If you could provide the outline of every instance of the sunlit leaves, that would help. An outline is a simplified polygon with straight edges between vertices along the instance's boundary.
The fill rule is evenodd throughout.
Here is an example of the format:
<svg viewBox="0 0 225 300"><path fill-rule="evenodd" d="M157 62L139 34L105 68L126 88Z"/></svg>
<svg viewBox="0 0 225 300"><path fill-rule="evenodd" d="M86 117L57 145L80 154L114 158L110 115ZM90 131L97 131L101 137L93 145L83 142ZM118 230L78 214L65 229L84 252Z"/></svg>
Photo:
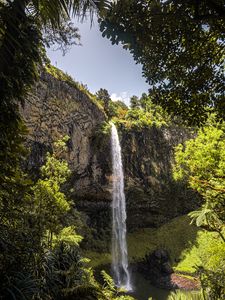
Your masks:
<svg viewBox="0 0 225 300"><path fill-rule="evenodd" d="M69 227L64 227L57 235L53 234L53 245L61 245L59 244L63 242L63 243L68 244L74 246L78 246L80 242L81 242L83 238L75 232L75 227L73 226L67 226Z"/></svg>
<svg viewBox="0 0 225 300"><path fill-rule="evenodd" d="M175 180L184 179L189 183L190 187L196 190L203 196L204 202L201 208L197 211L191 212L190 215L195 221L198 226L205 226L209 229L214 230L220 233L222 232L224 226L225 216L225 185L224 181L225 175L225 166L224 162L225 154L225 138L224 123L216 124L211 116L211 118L206 126L198 131L196 138L190 140L185 143L185 145L180 145L176 147L175 155L174 176Z"/></svg>
<svg viewBox="0 0 225 300"><path fill-rule="evenodd" d="M131 52L136 62L143 65L143 74L150 86L150 92L154 103L160 104L172 114L180 116L190 124L200 124L206 120L208 108L215 109L224 119L224 85L225 81L224 66L225 51L224 42L224 12L221 16L218 8L225 9L221 1L215 11L208 4L212 1L139 1L127 0L117 2L107 14L100 19L100 29L103 35L110 39L112 43L120 43ZM200 18L198 14L204 14L204 19ZM199 4L199 11L195 10Z"/></svg>
<svg viewBox="0 0 225 300"><path fill-rule="evenodd" d="M168 113L159 105L154 104L150 96L147 96L145 93L139 98L135 96L131 97L131 107L125 111L123 115L119 116L118 114L114 119L114 122L123 125L127 128L135 128L139 130L144 128L148 128L154 126L156 127L167 126L171 123L171 119Z"/></svg>
<svg viewBox="0 0 225 300"><path fill-rule="evenodd" d="M42 179L39 179L32 189L33 193L30 197L30 202L32 202L34 206L34 212L39 220L43 232L50 232L47 235L48 244L52 245L53 241L53 235L55 240L63 240L66 233L68 233L68 239L72 240L72 231L74 231L74 242L78 242L81 238L79 236L75 237L75 232L73 227L69 227L63 228L62 221L67 212L71 209L71 205L67 199L65 195L61 190L61 186L67 179L70 174L70 171L68 167L68 163L63 159L61 158L66 148L66 144L65 144L69 137L65 137L61 140L55 142L54 146L55 148L53 154L47 153L47 159L45 165L41 169Z"/></svg>
<svg viewBox="0 0 225 300"><path fill-rule="evenodd" d="M225 248L225 181L225 166L224 162L225 156L225 122L215 123L215 116L211 115L208 120L206 126L198 131L197 136L193 139L188 141L183 145L176 147L175 157L174 174L175 179L186 180L191 187L199 192L203 198L203 204L198 210L188 213L192 220L196 225L210 231L216 232L219 235L211 241L205 241L206 245L202 253L201 259L203 267L199 268L201 283L205 293L211 299L223 299L225 294L224 286Z"/></svg>

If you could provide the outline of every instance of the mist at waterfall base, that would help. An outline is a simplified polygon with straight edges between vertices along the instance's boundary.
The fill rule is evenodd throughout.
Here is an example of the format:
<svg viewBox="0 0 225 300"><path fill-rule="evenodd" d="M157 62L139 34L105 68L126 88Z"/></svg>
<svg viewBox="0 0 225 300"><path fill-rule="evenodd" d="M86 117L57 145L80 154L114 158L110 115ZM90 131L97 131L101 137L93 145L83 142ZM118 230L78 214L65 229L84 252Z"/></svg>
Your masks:
<svg viewBox="0 0 225 300"><path fill-rule="evenodd" d="M112 268L113 278L115 283L117 287L125 289L127 291L131 291L132 289L131 281L128 266L128 255L127 251L126 230L126 206L124 188L124 178L120 144L117 129L113 123L111 126L111 144L112 158L113 180L113 190L112 194L113 198L112 205Z"/></svg>

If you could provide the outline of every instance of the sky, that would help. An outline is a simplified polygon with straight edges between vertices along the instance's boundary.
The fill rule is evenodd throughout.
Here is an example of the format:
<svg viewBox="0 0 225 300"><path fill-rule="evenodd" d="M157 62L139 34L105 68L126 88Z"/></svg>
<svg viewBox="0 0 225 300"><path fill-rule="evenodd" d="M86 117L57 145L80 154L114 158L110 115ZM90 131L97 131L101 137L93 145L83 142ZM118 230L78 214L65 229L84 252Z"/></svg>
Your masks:
<svg viewBox="0 0 225 300"><path fill-rule="evenodd" d="M81 46L74 45L64 57L59 50L49 49L47 50L47 54L51 61L52 65L56 66L70 75L77 81L87 85L88 89L93 93L97 92L101 88L107 89L113 100L121 100L128 104L129 104L129 98L134 95L141 96L142 92L147 92L148 87L141 73L141 65L136 65L129 51L123 49L121 45L112 45L110 41L106 38L103 38L99 30L97 21L94 19L93 25L90 27L90 21L86 21L82 23L74 22L79 29L79 32L81 36Z"/></svg>

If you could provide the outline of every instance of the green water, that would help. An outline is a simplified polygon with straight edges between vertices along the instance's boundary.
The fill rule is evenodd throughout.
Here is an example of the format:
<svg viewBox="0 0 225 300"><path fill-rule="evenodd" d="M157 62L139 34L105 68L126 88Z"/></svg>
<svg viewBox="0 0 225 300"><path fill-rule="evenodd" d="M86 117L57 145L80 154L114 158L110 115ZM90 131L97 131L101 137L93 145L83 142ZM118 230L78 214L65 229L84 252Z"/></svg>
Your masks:
<svg viewBox="0 0 225 300"><path fill-rule="evenodd" d="M134 273L132 277L132 283L134 287L134 290L131 295L135 297L138 300L148 300L149 297L152 297L153 300L167 300L169 295L170 295L171 291L163 289L157 288L151 285L149 281L144 278L143 275L137 272ZM186 291L184 292L186 295L191 294L191 292Z"/></svg>
<svg viewBox="0 0 225 300"><path fill-rule="evenodd" d="M170 291L158 288L155 287L151 285L149 281L144 278L143 275L137 272L138 273L133 274L132 279L132 283L134 287L134 291L132 292L132 296L133 296L138 300L148 300L149 297L152 297L153 300L166 300L168 297L170 293Z"/></svg>

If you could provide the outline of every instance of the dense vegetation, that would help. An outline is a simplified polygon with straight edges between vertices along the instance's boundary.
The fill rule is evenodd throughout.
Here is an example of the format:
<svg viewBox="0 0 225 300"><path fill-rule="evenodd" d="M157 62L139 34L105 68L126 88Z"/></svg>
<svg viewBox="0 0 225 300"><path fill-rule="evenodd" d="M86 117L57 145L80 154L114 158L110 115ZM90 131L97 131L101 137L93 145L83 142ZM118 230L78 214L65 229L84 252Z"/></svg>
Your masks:
<svg viewBox="0 0 225 300"><path fill-rule="evenodd" d="M174 175L176 179L185 179L192 188L198 191L202 196L204 201L202 206L199 210L191 212L190 216L197 226L204 228L208 231L217 233L216 243L212 243L208 242L207 248L208 254L203 264L200 268L202 279L202 285L208 292L210 298L215 299L223 299L225 296L224 282L225 284L225 275L224 271L225 265L225 228L224 224L225 220L225 196L224 177L225 173L224 164L224 146L225 141L224 137L225 131L224 122L218 123L215 122L215 115L210 117L205 127L199 130L196 138L188 141L184 145L179 145L176 150L176 164L174 168Z"/></svg>
<svg viewBox="0 0 225 300"><path fill-rule="evenodd" d="M186 250L176 268L181 271L186 267L189 272L196 272L190 262L194 256L205 296L215 300L224 299L225 237L224 223L225 219L225 188L224 184L225 170L225 126L223 121L218 121L220 117L224 118L224 20L225 12L222 0L208 1L119 1L106 11L104 3L109 6L109 1L35 1L16 0L0 2L0 167L0 299L119 299L124 300L132 298L119 292L108 275L103 271L103 286L95 279L92 271L88 266L88 261L82 257L79 244L83 238L77 233L81 222L79 214L67 195L61 190L71 173L65 158L67 137L55 143L52 152L48 154L39 179L34 183L20 166L27 154L24 144L27 132L19 112L19 107L26 101L27 93L45 64L47 71L59 79L84 91L104 111L108 118L126 129L167 126L172 122L182 123L180 116L190 124L199 124L206 121L209 111L217 110L218 116L211 115L203 128L199 129L196 138L187 142L176 149L176 162L174 166L174 177L178 180L184 180L203 197L203 205L199 210L189 213L192 219L200 229L196 242L200 245L187 245ZM70 46L79 42L79 35L76 28L70 22L69 15L85 14L92 7L101 9L101 30L115 43L121 41L126 48L130 49L136 61L142 63L144 75L151 85L149 95L144 94L139 98L132 96L130 109L120 101L113 102L106 90L100 89L95 96L91 95L85 87L73 81L70 77L49 66L45 54L44 46L57 42L64 52ZM171 247L172 261L178 255L172 247L162 228L156 234L157 238L165 243L167 248ZM138 243L135 234L129 237L132 251L138 251ZM193 230L185 224L191 234Z"/></svg>
<svg viewBox="0 0 225 300"><path fill-rule="evenodd" d="M136 62L143 65L143 74L150 86L150 93L154 102L161 105L171 113L183 117L190 124L202 123L207 117L208 108L216 110L220 116L224 118L224 58L225 48L224 41L225 9L223 0L192 0L188 1L176 0L169 1L155 0L140 1L128 0L115 1L108 12L99 19L102 34L111 40L113 44L120 43L131 52Z"/></svg>
<svg viewBox="0 0 225 300"><path fill-rule="evenodd" d="M74 208L74 203L70 202L60 188L65 182L70 173L67 161L63 159L66 149L67 136L54 144L54 149L52 154L48 153L45 164L41 169L41 177L36 183L26 180L25 175L20 178L21 185L13 190L14 194L10 193L6 194L1 193L1 209L0 213L1 221L1 249L0 260L1 280L0 291L1 299L72 299L72 297L78 299L117 299L133 299L128 296L120 296L110 277L104 271L102 275L105 283L102 287L94 278L92 270L86 266L89 260L82 258L79 247L82 237L76 233L75 228L76 224L80 224L79 215ZM2 202L7 199L7 203Z"/></svg>
<svg viewBox="0 0 225 300"><path fill-rule="evenodd" d="M97 99L103 108L109 120L113 121L117 126L122 127L128 130L133 129L141 130L144 128L149 128L153 126L158 127L165 126L169 126L171 123L171 118L169 114L159 105L155 105L152 101L150 96L145 93L144 92L140 98L136 96L132 96L130 99L130 108L120 100L112 101L107 90L101 88L96 94ZM173 121L175 122L175 118Z"/></svg>

